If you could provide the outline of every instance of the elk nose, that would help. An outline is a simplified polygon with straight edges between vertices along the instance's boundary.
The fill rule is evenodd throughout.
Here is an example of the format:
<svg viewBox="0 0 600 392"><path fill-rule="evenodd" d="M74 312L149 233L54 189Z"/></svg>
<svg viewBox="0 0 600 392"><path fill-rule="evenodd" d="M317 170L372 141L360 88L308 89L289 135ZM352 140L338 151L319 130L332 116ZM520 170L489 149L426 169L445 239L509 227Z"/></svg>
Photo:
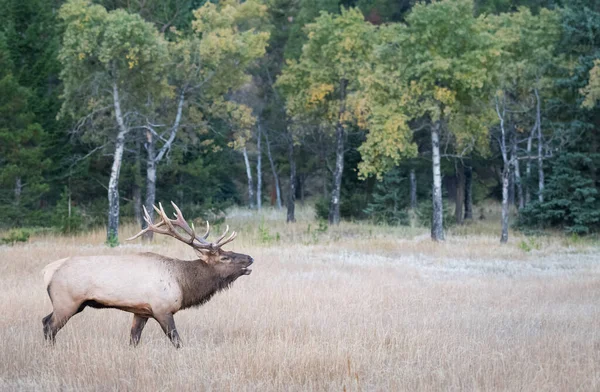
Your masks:
<svg viewBox="0 0 600 392"><path fill-rule="evenodd" d="M249 265L253 264L254 260L252 257L249 257Z"/></svg>

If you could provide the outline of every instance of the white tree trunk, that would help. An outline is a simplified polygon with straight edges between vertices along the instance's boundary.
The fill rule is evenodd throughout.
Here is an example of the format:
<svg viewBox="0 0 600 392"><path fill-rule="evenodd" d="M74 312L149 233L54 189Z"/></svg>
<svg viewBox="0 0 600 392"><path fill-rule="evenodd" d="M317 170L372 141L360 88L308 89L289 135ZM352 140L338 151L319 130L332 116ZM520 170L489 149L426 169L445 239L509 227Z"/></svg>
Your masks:
<svg viewBox="0 0 600 392"><path fill-rule="evenodd" d="M156 194L156 172L157 162L155 159L155 143L153 134L148 130L146 134L147 139L145 146L148 156L146 164L147 164L146 173L146 193L145 206L152 222L154 218L154 209ZM147 231L142 238L146 241L151 241L153 238L153 231ZM147 227L147 225L144 221L143 228Z"/></svg>
<svg viewBox="0 0 600 392"><path fill-rule="evenodd" d="M294 145L293 136L290 134L288 134L288 155L290 170L289 186L287 202L287 214L286 223L295 222L295 197L296 187L295 189L296 181L296 166L294 150Z"/></svg>
<svg viewBox="0 0 600 392"><path fill-rule="evenodd" d="M256 169L257 177L256 198L256 202L257 210L261 211L262 205L262 150L261 145L262 135L260 122L257 127L257 164Z"/></svg>
<svg viewBox="0 0 600 392"><path fill-rule="evenodd" d="M410 179L410 207L412 211L416 210L417 206L417 184L416 173L414 168L412 168L409 175Z"/></svg>
<svg viewBox="0 0 600 392"><path fill-rule="evenodd" d="M507 163L505 161L502 176L502 199L501 236L500 243L507 243L508 239L509 212L509 182L510 170Z"/></svg>
<svg viewBox="0 0 600 392"><path fill-rule="evenodd" d="M336 131L336 161L334 173L334 178L329 213L329 223L335 225L340 224L340 200L342 176L344 165L344 140L345 134L342 124L338 123Z"/></svg>
<svg viewBox="0 0 600 392"><path fill-rule="evenodd" d="M345 131L343 125L343 118L345 111L346 89L347 81L343 78L340 82L340 105L336 127L336 162L334 172L334 178L329 211L329 223L337 226L340 222L340 207L341 187L344 164L344 151Z"/></svg>
<svg viewBox="0 0 600 392"><path fill-rule="evenodd" d="M116 81L113 81L113 101L118 128L118 132L115 141L115 147L108 188L108 200L109 204L107 234L107 242L118 241L119 220L120 204L118 186L121 166L125 143L125 136L128 131L124 122L120 104L120 100L119 93Z"/></svg>
<svg viewBox="0 0 600 392"><path fill-rule="evenodd" d="M536 116L537 128L538 150L538 183L539 187L538 194L538 200L543 203L544 199L544 179L543 156L543 141L541 123L541 104L538 90L534 89L536 100Z"/></svg>
<svg viewBox="0 0 600 392"><path fill-rule="evenodd" d="M21 201L22 188L23 188L22 182L22 178L18 175L15 181L14 196L14 202L16 206L20 205Z"/></svg>
<svg viewBox="0 0 600 392"><path fill-rule="evenodd" d="M500 136L499 145L503 161L502 178L502 204L501 227L501 237L500 242L505 244L508 240L509 209L509 182L511 171L511 163L508 156L508 147L506 142L505 117L505 109L504 102L502 110L500 110L500 106L498 100L496 100L496 110L500 123L499 127L501 132Z"/></svg>
<svg viewBox="0 0 600 392"><path fill-rule="evenodd" d="M513 134L511 140L511 153L514 164L513 163L514 177L517 192L518 204L518 210L522 209L524 206L524 200L520 169L518 154L517 137L513 129Z"/></svg>
<svg viewBox="0 0 600 392"><path fill-rule="evenodd" d="M185 88L183 88L180 93L178 100L176 115L170 133L169 137L159 151L156 153L156 144L153 127L148 125L146 133L146 139L145 148L147 152L146 191L145 206L151 219L154 220L154 205L156 201L156 193L157 169L158 165L172 146L179 129L182 116L182 112L185 101ZM153 231L147 231L142 238L146 241L151 241L153 238ZM143 228L147 227L145 222L142 225Z"/></svg>
<svg viewBox="0 0 600 392"><path fill-rule="evenodd" d="M252 210L254 207L254 194L252 174L251 168L246 147L244 147L242 151L246 170L248 186L248 200L249 206Z"/></svg>
<svg viewBox="0 0 600 392"><path fill-rule="evenodd" d="M442 190L441 183L440 142L441 122L437 121L431 128L432 149L432 170L433 176L432 199L433 208L432 215L432 219L431 236L434 241L444 241L443 218Z"/></svg>
<svg viewBox="0 0 600 392"><path fill-rule="evenodd" d="M530 192L531 184L531 170L532 162L531 155L533 139L535 132L537 129L537 121L536 124L532 129L527 141L527 155L526 168L526 172L525 179L526 177L525 196L525 205L528 205L531 201L531 190Z"/></svg>
<svg viewBox="0 0 600 392"><path fill-rule="evenodd" d="M134 206L134 214L136 221L141 228L145 227L142 212L142 198L141 191L142 185L141 170L140 147L140 143L141 142L137 141L135 151L135 160L133 188L132 193L132 197Z"/></svg>
<svg viewBox="0 0 600 392"><path fill-rule="evenodd" d="M276 205L277 209L281 209L282 207L281 192L279 178L277 172L271 152L270 144L268 136L268 132L265 128L264 132L267 149L267 152L270 165L272 171L273 179L275 187L276 195Z"/></svg>

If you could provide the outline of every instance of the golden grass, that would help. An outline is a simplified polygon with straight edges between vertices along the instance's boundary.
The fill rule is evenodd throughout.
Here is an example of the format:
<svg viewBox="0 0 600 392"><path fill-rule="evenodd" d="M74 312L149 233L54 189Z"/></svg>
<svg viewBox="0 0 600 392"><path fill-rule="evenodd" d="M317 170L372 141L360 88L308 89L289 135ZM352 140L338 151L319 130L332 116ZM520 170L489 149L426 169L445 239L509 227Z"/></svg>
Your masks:
<svg viewBox="0 0 600 392"><path fill-rule="evenodd" d="M176 257L192 257L193 253L172 239L158 237L155 245L128 244L112 249L103 246L103 230L76 237L33 237L28 245L0 246L0 390L139 390L290 391L511 390L554 391L600 390L600 247L595 244L570 244L557 237L538 239L531 252L518 245L527 240L511 232L510 244L500 247L497 236L483 223L452 230L445 244L431 244L426 229L392 228L344 223L339 227L320 230L309 209L299 211L299 223L286 226L279 212L268 210L258 216L243 210L232 210L226 222L242 232L230 249L251 254L256 260L252 275L240 278L229 291L220 294L201 308L182 311L175 318L185 345L180 351L173 348L154 321L149 323L136 350L127 346L131 315L114 310L87 310L73 318L58 335L56 348L43 344L41 318L52 310L39 272L46 263L70 255L127 254L146 249ZM133 234L136 228L125 227L121 237Z"/></svg>

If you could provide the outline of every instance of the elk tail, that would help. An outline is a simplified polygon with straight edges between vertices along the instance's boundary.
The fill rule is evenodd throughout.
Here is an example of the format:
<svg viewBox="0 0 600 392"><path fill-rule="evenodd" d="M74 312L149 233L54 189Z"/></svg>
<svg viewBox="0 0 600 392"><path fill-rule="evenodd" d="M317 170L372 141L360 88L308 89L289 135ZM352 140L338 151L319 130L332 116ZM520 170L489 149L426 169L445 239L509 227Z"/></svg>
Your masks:
<svg viewBox="0 0 600 392"><path fill-rule="evenodd" d="M46 287L48 287L52 278L54 274L69 258L65 258L53 262L45 266L42 271L43 277Z"/></svg>

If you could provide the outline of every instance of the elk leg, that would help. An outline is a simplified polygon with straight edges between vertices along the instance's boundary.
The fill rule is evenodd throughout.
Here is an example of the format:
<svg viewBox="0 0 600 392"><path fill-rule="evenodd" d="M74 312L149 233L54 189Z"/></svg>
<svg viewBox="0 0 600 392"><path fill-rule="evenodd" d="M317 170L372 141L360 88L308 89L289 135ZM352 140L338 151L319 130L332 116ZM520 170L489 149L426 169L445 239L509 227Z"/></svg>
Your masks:
<svg viewBox="0 0 600 392"><path fill-rule="evenodd" d="M45 339L53 344L55 343L55 339L56 335L60 329L64 326L71 317L79 311L78 306L77 308L59 311L56 309L50 314L43 318L42 322L43 324L43 330Z"/></svg>
<svg viewBox="0 0 600 392"><path fill-rule="evenodd" d="M44 337L45 340L54 343L54 340L52 336L51 329L51 323L50 321L54 313L50 313L50 314L43 318L42 320Z"/></svg>
<svg viewBox="0 0 600 392"><path fill-rule="evenodd" d="M172 314L169 313L164 315L159 316L155 316L156 321L157 320L164 332L171 341L176 348L180 348L182 344L181 340L176 329L174 319Z"/></svg>
<svg viewBox="0 0 600 392"><path fill-rule="evenodd" d="M148 319L147 317L139 316L141 315L134 314L131 330L130 345L134 346L134 347L138 345L141 337L142 332L145 326Z"/></svg>

